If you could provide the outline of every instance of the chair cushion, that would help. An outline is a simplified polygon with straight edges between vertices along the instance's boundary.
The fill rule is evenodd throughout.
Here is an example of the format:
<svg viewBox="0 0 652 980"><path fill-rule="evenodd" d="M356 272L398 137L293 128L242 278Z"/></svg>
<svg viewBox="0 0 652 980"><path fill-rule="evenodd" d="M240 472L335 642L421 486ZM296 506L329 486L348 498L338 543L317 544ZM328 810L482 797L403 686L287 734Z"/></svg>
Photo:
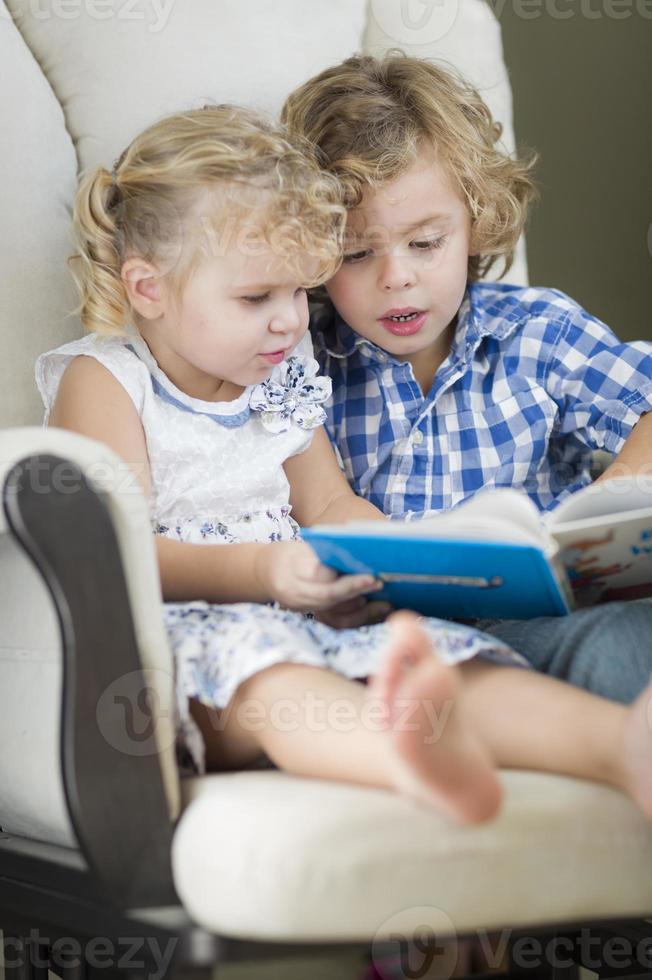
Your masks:
<svg viewBox="0 0 652 980"><path fill-rule="evenodd" d="M18 425L27 420L35 422L42 417L42 406L34 380L34 362L39 353L72 339L79 333L79 322L68 314L76 306L76 295L65 262L72 249L69 236L70 210L76 182L76 156L60 105L36 61L0 0L0 61L4 80L0 90L0 118L2 122L2 151L0 155L0 185L2 189L0 251L0 339L3 355L0 361L0 426Z"/></svg>
<svg viewBox="0 0 652 980"><path fill-rule="evenodd" d="M7 0L22 33L40 63L62 107L83 168L100 163L107 165L139 131L164 114L209 102L234 102L276 113L289 91L310 75L349 54L360 45L365 19L365 0L260 0L250 5L237 0L195 0L191 3L177 3L172 0L111 5L98 17L96 8L107 8L106 4L73 4L65 17L48 8L34 14L34 5L26 0Z"/></svg>
<svg viewBox="0 0 652 980"><path fill-rule="evenodd" d="M218 774L181 782L186 806L172 843L175 886L189 914L203 927L228 936L273 940L380 940L398 932L409 933L419 926L431 926L438 936L469 933L475 930L648 914L652 908L652 827L622 793L608 787L565 777L521 771L504 771L505 800L497 820L478 828L463 827L388 791L299 778L277 771Z"/></svg>

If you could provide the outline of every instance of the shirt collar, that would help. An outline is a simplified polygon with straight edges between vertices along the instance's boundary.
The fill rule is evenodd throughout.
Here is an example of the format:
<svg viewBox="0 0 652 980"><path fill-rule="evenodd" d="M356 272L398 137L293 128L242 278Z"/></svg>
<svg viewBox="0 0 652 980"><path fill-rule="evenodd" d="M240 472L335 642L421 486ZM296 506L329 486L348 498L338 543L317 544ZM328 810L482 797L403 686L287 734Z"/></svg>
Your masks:
<svg viewBox="0 0 652 980"><path fill-rule="evenodd" d="M525 317L525 311L507 307L503 304L494 302L503 289L503 284L474 282L468 284L458 314L458 322L451 352L460 356L471 349L475 350L485 338L501 340L513 333Z"/></svg>

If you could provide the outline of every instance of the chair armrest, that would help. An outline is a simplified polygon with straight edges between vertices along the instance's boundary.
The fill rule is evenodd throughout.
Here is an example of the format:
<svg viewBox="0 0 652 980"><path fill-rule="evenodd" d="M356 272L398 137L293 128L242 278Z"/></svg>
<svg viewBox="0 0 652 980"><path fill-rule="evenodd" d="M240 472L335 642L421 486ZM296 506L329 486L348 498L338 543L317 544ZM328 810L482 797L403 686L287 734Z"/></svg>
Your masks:
<svg viewBox="0 0 652 980"><path fill-rule="evenodd" d="M128 728L136 704L153 725L155 708L142 666L122 559L104 492L91 484L77 464L54 455L38 454L23 458L8 471L3 490L3 507L8 529L33 562L50 591L61 630L63 657L62 717L60 746L63 784L71 820L84 858L106 897L123 908L173 904L178 901L172 881L170 852L173 829L155 743L150 737L150 750L141 751L138 733Z"/></svg>

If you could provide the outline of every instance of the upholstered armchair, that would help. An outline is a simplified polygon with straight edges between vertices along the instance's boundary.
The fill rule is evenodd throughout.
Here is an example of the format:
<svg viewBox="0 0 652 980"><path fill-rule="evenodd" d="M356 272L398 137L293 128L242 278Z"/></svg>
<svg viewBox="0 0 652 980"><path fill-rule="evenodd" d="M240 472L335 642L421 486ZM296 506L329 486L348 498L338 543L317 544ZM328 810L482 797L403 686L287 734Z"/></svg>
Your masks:
<svg viewBox="0 0 652 980"><path fill-rule="evenodd" d="M109 165L134 134L158 115L209 100L235 101L277 111L289 90L316 71L361 48L374 53L393 47L452 62L476 81L504 126L505 145L513 146L510 92L497 23L483 0L412 6L395 0L222 0L107 2L103 0L0 0L0 37L2 148L0 156L0 492L0 928L4 930L6 978L37 980L48 967L64 979L125 974L159 978L187 973L241 976L247 960L251 976L324 977L439 976L471 970L466 940L475 938L484 959L518 976L574 976L588 949L602 976L609 976L608 942L615 935L632 943L628 976L644 973L645 916L652 913L652 829L624 796L607 786L529 772L504 771L505 803L496 821L477 828L460 827L389 792L293 777L271 768L180 779L175 760L172 715L172 663L160 614L160 588L145 500L125 480L120 461L100 444L57 429L43 429L32 369L37 354L81 334L66 263L71 205L78 172L99 161ZM509 278L524 282L527 276L523 249Z"/></svg>

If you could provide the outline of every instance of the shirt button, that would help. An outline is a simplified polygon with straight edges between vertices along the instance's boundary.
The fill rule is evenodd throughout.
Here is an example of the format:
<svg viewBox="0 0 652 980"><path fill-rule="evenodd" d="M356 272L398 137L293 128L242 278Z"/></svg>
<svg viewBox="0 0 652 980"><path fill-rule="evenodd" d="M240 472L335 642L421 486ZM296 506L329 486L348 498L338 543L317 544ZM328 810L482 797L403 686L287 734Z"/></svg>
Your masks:
<svg viewBox="0 0 652 980"><path fill-rule="evenodd" d="M378 357L379 362L384 362L388 359L386 354L382 352L378 352L377 358Z"/></svg>
<svg viewBox="0 0 652 980"><path fill-rule="evenodd" d="M411 435L411 441L413 445L420 445L423 443L424 439L423 433L419 430L415 430Z"/></svg>

